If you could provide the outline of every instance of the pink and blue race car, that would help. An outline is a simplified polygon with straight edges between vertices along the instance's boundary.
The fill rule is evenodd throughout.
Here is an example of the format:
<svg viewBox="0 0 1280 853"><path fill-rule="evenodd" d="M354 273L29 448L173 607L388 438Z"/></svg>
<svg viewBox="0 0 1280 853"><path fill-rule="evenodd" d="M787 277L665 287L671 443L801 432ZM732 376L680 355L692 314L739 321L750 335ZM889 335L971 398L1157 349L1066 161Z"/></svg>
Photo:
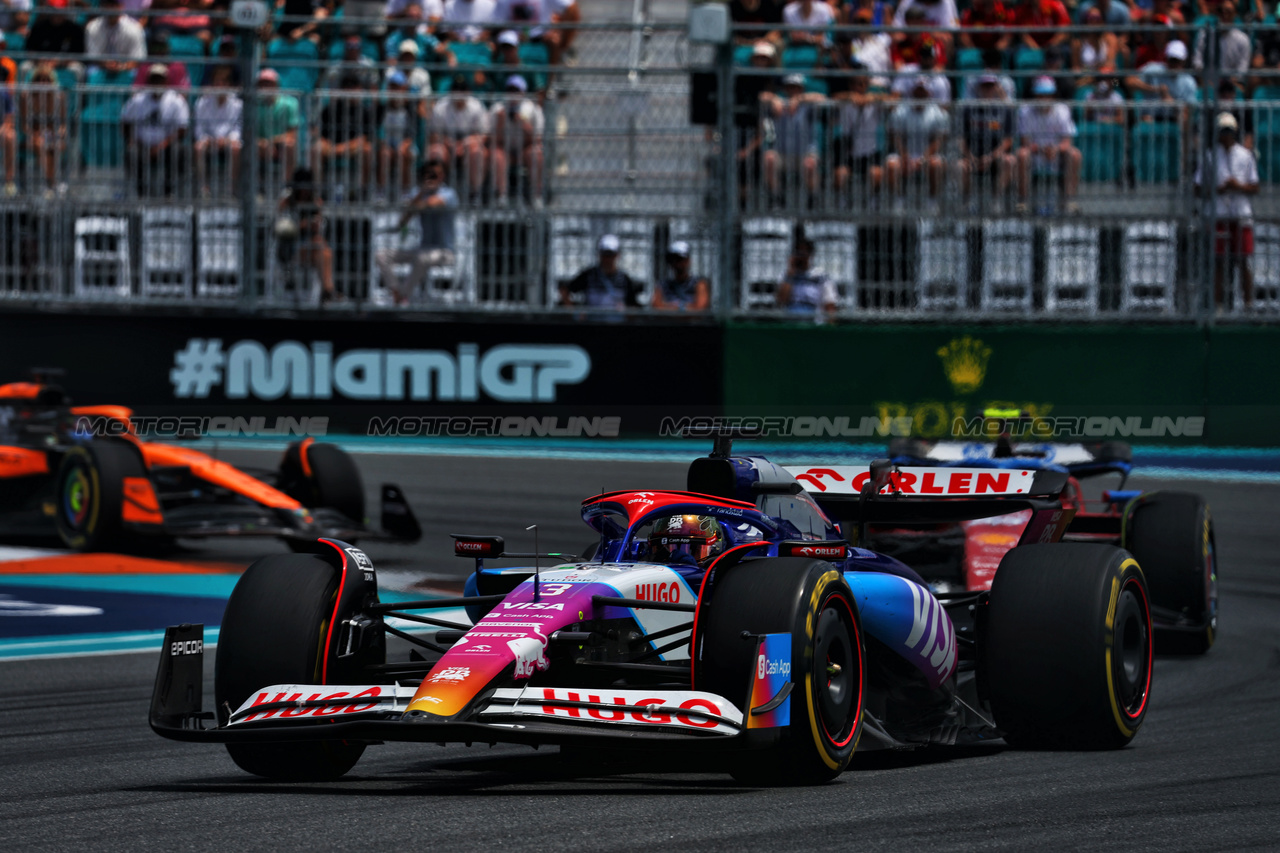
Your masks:
<svg viewBox="0 0 1280 853"><path fill-rule="evenodd" d="M247 568L228 603L218 641L213 712L202 710L203 626L178 625L167 632L150 713L153 730L177 741L223 742L241 769L270 779L336 779L352 768L368 745L388 741L548 744L705 751L709 760L751 785L813 784L832 779L847 767L855 750L963 744L1002 739L1017 748L1121 748L1135 736L1147 712L1152 676L1151 608L1146 579L1133 555L1111 544L1062 543L1064 472L1012 468L967 473L941 467L897 468L884 461L845 478L847 488L810 495L804 478L761 457L733 455L728 441L718 441L715 452L690 464L686 491L621 491L589 497L581 515L597 537L589 558L509 553L498 536L457 535L454 552L476 562L462 598L381 602L374 565L362 551L337 540L320 540L316 553L267 556ZM869 525L970 519L1023 510L1032 514L1019 545L1005 554L990 591L935 594L907 564L859 546ZM389 661L387 636L401 637L413 650ZM496 559L533 559L533 567L494 567ZM929 490L903 489L908 475ZM464 607L469 619L441 617ZM417 633L401 619L435 630Z"/></svg>

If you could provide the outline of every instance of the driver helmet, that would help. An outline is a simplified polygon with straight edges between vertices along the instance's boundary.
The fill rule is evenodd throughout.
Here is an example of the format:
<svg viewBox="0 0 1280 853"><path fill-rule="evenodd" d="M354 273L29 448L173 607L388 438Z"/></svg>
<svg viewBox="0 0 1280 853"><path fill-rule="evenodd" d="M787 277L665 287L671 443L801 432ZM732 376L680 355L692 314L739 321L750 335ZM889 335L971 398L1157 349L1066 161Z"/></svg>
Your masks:
<svg viewBox="0 0 1280 853"><path fill-rule="evenodd" d="M725 538L716 519L710 516L690 515L675 515L656 519L649 538L650 552L653 557L672 562L693 562L704 567L725 549Z"/></svg>

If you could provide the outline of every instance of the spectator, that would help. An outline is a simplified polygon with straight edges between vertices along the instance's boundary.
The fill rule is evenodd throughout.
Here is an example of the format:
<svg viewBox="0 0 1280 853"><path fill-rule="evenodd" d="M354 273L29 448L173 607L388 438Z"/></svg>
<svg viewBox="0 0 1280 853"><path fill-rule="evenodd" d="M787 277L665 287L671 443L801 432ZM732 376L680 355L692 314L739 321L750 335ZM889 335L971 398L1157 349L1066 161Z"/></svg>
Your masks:
<svg viewBox="0 0 1280 853"><path fill-rule="evenodd" d="M1249 106L1240 99L1241 93L1235 81L1229 78L1222 78L1218 85L1218 95L1219 109L1236 117L1239 138L1244 146L1256 155L1255 140L1254 119L1257 109Z"/></svg>
<svg viewBox="0 0 1280 853"><path fill-rule="evenodd" d="M1076 7L1076 19L1079 23L1092 26L1104 24L1109 27L1128 27L1133 21L1133 15L1128 5L1122 0L1085 0ZM1090 13L1096 10L1099 14L1097 24L1092 24L1089 19Z"/></svg>
<svg viewBox="0 0 1280 853"><path fill-rule="evenodd" d="M847 0L842 4L836 5L837 16L840 21L847 24L853 24L860 17L860 13L866 12L866 23L881 28L890 26L895 16L895 9L892 3L885 0Z"/></svg>
<svg viewBox="0 0 1280 853"><path fill-rule="evenodd" d="M433 26L442 19L444 12L444 4L439 0L387 0L381 9L361 7L369 18L378 18L378 11L392 24L412 29L424 23L429 27ZM361 0L347 0L345 6L350 7L353 3ZM349 7L346 15L350 17L351 11Z"/></svg>
<svg viewBox="0 0 1280 853"><path fill-rule="evenodd" d="M654 287L653 306L656 310L687 312L704 312L710 307L710 285L706 278L692 275L691 270L691 253L689 244L684 241L674 241L668 247L666 261L670 272Z"/></svg>
<svg viewBox="0 0 1280 853"><path fill-rule="evenodd" d="M830 5L822 0L792 0L783 9L783 21L786 26L812 28L808 30L791 30L786 33L790 44L815 44L830 45L830 39L826 29L836 21L835 11Z"/></svg>
<svg viewBox="0 0 1280 853"><path fill-rule="evenodd" d="M221 65L212 69L209 88L197 101L195 111L195 150L197 174L203 197L208 198L213 195L208 174L225 158L230 163L230 187L234 193L239 185L243 104L240 98L231 88L231 74L229 66Z"/></svg>
<svg viewBox="0 0 1280 853"><path fill-rule="evenodd" d="M422 94L429 93L431 89L431 75L419 62L421 51L419 44L415 40L405 39L400 42L393 62L395 67L388 69L388 75L393 71L398 71L404 74L411 90ZM448 60L454 60L452 54L440 44L442 54L446 55Z"/></svg>
<svg viewBox="0 0 1280 853"><path fill-rule="evenodd" d="M1148 23L1164 28L1151 31L1144 34L1135 34L1132 38L1137 43L1132 52L1133 60L1132 65L1136 68L1140 68L1149 63L1163 61L1167 44L1171 39L1172 22L1168 16L1156 15Z"/></svg>
<svg viewBox="0 0 1280 853"><path fill-rule="evenodd" d="M342 76L354 74L360 78L362 86L366 88L373 88L379 83L379 73L376 63L364 53L364 41L359 34L349 34L342 39L343 51L337 62L330 65L323 78L322 89L336 89L340 87Z"/></svg>
<svg viewBox="0 0 1280 853"><path fill-rule="evenodd" d="M518 164L527 171L529 196L536 202L541 200L542 188L543 154L542 142L545 120L541 107L526 96L528 87L523 75L510 75L506 81L506 100L494 104L491 116L494 146L492 155L495 188L499 204L507 203L510 168Z"/></svg>
<svg viewBox="0 0 1280 853"><path fill-rule="evenodd" d="M1138 6L1145 6L1140 13L1135 14L1134 18L1137 23L1162 25L1168 27L1185 26L1186 20L1174 0L1154 0L1146 4L1139 3Z"/></svg>
<svg viewBox="0 0 1280 853"><path fill-rule="evenodd" d="M1124 106L1124 98L1110 78L1097 81L1084 98L1083 116L1085 121L1124 126L1127 122L1127 112Z"/></svg>
<svg viewBox="0 0 1280 853"><path fill-rule="evenodd" d="M526 32L528 40L541 43L546 46L551 64L559 64L572 43L576 32L574 28L565 26L548 28L548 25L573 24L580 21L580 11L574 0L497 0L494 16L494 26Z"/></svg>
<svg viewBox="0 0 1280 853"><path fill-rule="evenodd" d="M1280 67L1280 27L1275 26L1275 15L1267 19L1271 25L1254 31L1256 42L1256 48L1251 63L1252 67L1256 70L1266 69L1274 71ZM1252 82L1250 88L1275 85L1275 78L1267 78L1259 77Z"/></svg>
<svg viewBox="0 0 1280 853"><path fill-rule="evenodd" d="M918 180L922 174L927 177L930 198L936 199L944 178L945 168L941 152L949 130L949 120L944 111L936 104L931 102L927 82L918 77L910 92L911 101L897 106L889 117L888 128L892 153L887 157L885 169L887 181L892 191L900 195L905 194L904 178Z"/></svg>
<svg viewBox="0 0 1280 853"><path fill-rule="evenodd" d="M1251 309L1253 302L1253 276L1250 261L1254 248L1251 197L1259 191L1259 177L1254 154L1237 142L1238 124L1232 113L1224 112L1218 115L1216 122L1218 145L1210 152L1206 152L1203 167L1197 169L1194 179L1198 196L1205 193L1201 173L1213 169L1215 173L1214 215L1216 219L1214 279L1214 304L1220 314L1225 303L1225 283L1232 267L1238 265L1245 309Z"/></svg>
<svg viewBox="0 0 1280 853"><path fill-rule="evenodd" d="M186 92L190 89L191 82L186 64L180 61L173 61L169 59L170 41L168 31L161 31L147 34L147 55L156 63L165 64L170 71L166 86ZM139 66L135 74L133 86L141 86L146 84L149 68Z"/></svg>
<svg viewBox="0 0 1280 853"><path fill-rule="evenodd" d="M568 284L561 284L559 288L559 298L561 306L580 306L618 310L639 306L642 287L616 265L621 243L616 235L606 233L598 240L598 263L585 269Z"/></svg>
<svg viewBox="0 0 1280 853"><path fill-rule="evenodd" d="M901 27L907 25L908 13L913 9L920 9L923 13L924 25L940 30L952 31L959 27L960 20L955 0L905 0L898 6L894 19L894 27Z"/></svg>
<svg viewBox="0 0 1280 853"><path fill-rule="evenodd" d="M282 14L283 19L280 23L280 35L291 43L306 40L316 44L319 40L318 26L320 22L325 20L332 14L333 0L276 0L275 9Z"/></svg>
<svg viewBox="0 0 1280 853"><path fill-rule="evenodd" d="M962 47L1006 51L1012 42L1012 34L1002 29L1012 25L1013 15L1000 0L974 0L973 4L961 17L961 31L958 38Z"/></svg>
<svg viewBox="0 0 1280 853"><path fill-rule="evenodd" d="M238 60L239 54L239 39L233 35L223 35L215 44L212 52L213 62L209 67L213 65L224 65L231 69L231 81L233 86L237 88L241 86L240 64Z"/></svg>
<svg viewBox="0 0 1280 853"><path fill-rule="evenodd" d="M1077 131L1068 106L1057 101L1056 86L1051 78L1042 76L1035 79L1031 90L1036 103L1021 106L1018 118L1018 133L1023 143L1018 153L1019 191L1024 212L1030 195L1032 174L1047 174L1062 178L1067 211L1071 213L1078 212L1078 206L1074 199L1077 195L1082 158L1079 149L1072 144Z"/></svg>
<svg viewBox="0 0 1280 853"><path fill-rule="evenodd" d="M811 270L810 265L814 247L813 242L803 237L796 240L788 265L786 276L779 285L776 295L777 306L790 312L816 314L820 312L834 313L838 306L838 293L835 283L821 272Z"/></svg>
<svg viewBox="0 0 1280 853"><path fill-rule="evenodd" d="M1024 49L1046 49L1061 45L1065 46L1069 38L1070 17L1061 0L1022 0L1015 6L1013 25L1020 27L1033 27L1042 28L1037 31L1022 32L1018 35L1015 44Z"/></svg>
<svg viewBox="0 0 1280 853"><path fill-rule="evenodd" d="M185 14L164 15L145 23L152 35L163 33L167 36L168 31L172 31L195 36L208 45L212 40L211 19L207 12L214 7L214 0L145 0L152 12L174 10Z"/></svg>
<svg viewBox="0 0 1280 853"><path fill-rule="evenodd" d="M258 74L260 101L257 113L259 162L276 175L293 175L297 158L298 135L300 124L300 107L295 96L279 93L279 74L272 69L264 68Z"/></svg>
<svg viewBox="0 0 1280 853"><path fill-rule="evenodd" d="M497 25L495 0L445 0L441 26L451 39L466 42L479 42L487 39L487 30Z"/></svg>
<svg viewBox="0 0 1280 853"><path fill-rule="evenodd" d="M729 0L729 13L734 25L734 42L741 44L749 44L764 39L780 44L781 40L777 27L783 23L783 11L787 0ZM737 25L758 25L740 27Z"/></svg>
<svg viewBox="0 0 1280 853"><path fill-rule="evenodd" d="M184 141L190 124L190 111L185 97L167 87L168 69L163 63L150 66L146 88L133 95L124 105L121 116L127 150L126 162L135 179L138 196L150 196L154 181L158 176L162 195L169 196L173 194L176 182L187 175Z"/></svg>
<svg viewBox="0 0 1280 853"><path fill-rule="evenodd" d="M1120 52L1119 40L1115 34L1098 29L1103 25L1103 12L1096 8L1088 10L1083 21L1084 25L1089 28L1071 40L1071 69L1077 76L1077 85L1088 86L1099 75L1111 75L1115 70Z"/></svg>
<svg viewBox="0 0 1280 853"><path fill-rule="evenodd" d="M492 78L495 86L499 83L505 84L506 79L516 73L522 74L530 90L540 92L545 88L545 75L520 72L521 61L519 53L520 35L514 30L504 30L498 36L495 43L494 65L501 68Z"/></svg>
<svg viewBox="0 0 1280 853"><path fill-rule="evenodd" d="M33 0L0 0L0 29L12 33L25 33L30 23L30 14L33 4ZM38 5L48 5L47 1Z"/></svg>
<svg viewBox="0 0 1280 853"><path fill-rule="evenodd" d="M61 157L67 146L69 135L69 122L67 94L58 87L51 63L42 63L35 69L29 85L19 95L18 110L25 147L40 166L46 196L53 193L64 194L67 190L67 183L58 180ZM17 189L10 190L12 176L7 173L6 192L12 195Z"/></svg>
<svg viewBox="0 0 1280 853"><path fill-rule="evenodd" d="M287 24L278 35L268 41L266 51L266 63L280 73L282 88L306 92L314 90L319 77L318 61L320 57L318 45L318 35L308 30L309 25L295 26Z"/></svg>
<svg viewBox="0 0 1280 853"><path fill-rule="evenodd" d="M138 21L122 12L120 0L102 0L100 8L103 13L85 26L85 54L90 59L112 58L103 60L101 64L110 73L133 68L137 60L145 59L147 54L144 29Z"/></svg>
<svg viewBox="0 0 1280 853"><path fill-rule="evenodd" d="M369 90L362 87L360 79L356 74L342 77L340 91L333 93L328 103L321 111L319 137L313 149L315 177L318 186L324 186L324 172L327 165L337 166L337 158L355 158L359 172L359 185L353 189L351 175L340 181L348 192L356 188L355 197L370 189L374 155L374 144L381 121L382 105L370 103Z"/></svg>
<svg viewBox="0 0 1280 853"><path fill-rule="evenodd" d="M1193 77L1185 71L1187 56L1186 45L1180 41L1169 41L1165 49L1166 62L1150 62L1141 67L1137 74L1126 77L1126 83L1130 91L1148 98L1184 104L1191 104L1198 100L1198 87ZM1138 115L1141 121L1161 120L1166 121L1177 120L1184 111L1176 108L1143 108Z"/></svg>
<svg viewBox="0 0 1280 853"><path fill-rule="evenodd" d="M455 177L453 184L465 183L472 198L477 201L483 188L488 155L489 115L479 100L470 94L470 85L466 77L460 75L455 78L449 95L439 99L432 111L430 122L430 144L429 157L441 160ZM459 175L465 176L464 180L456 180Z"/></svg>
<svg viewBox="0 0 1280 853"><path fill-rule="evenodd" d="M1194 67L1198 70L1205 68L1207 62L1213 62L1216 55L1217 67L1220 74L1233 76L1244 75L1249 68L1252 51L1251 43L1248 35L1237 25L1235 0L1221 0L1217 8L1218 28L1218 36L1216 48L1210 48L1208 58L1206 59L1205 43L1206 31L1202 30L1197 37L1194 60Z"/></svg>
<svg viewBox="0 0 1280 853"><path fill-rule="evenodd" d="M940 45L925 43L919 48L919 63L903 63L897 69L901 75L895 78L892 91L900 97L909 97L911 91L919 81L923 81L929 93L930 99L940 104L948 104L952 98L951 83L947 75L938 71L936 58ZM909 72L917 72L913 77Z"/></svg>
<svg viewBox="0 0 1280 853"><path fill-rule="evenodd" d="M879 134L886 95L882 92L872 93L867 69L858 66L851 68L856 74L848 78L848 89L830 93L839 106L836 115L838 135L834 141L833 153L835 184L838 193L844 193L851 179L862 180L873 194L878 194L883 176L879 146Z"/></svg>
<svg viewBox="0 0 1280 853"><path fill-rule="evenodd" d="M453 265L455 249L455 219L459 204L457 195L445 182L444 163L437 159L429 159L418 169L418 189L399 216L399 227L403 237L410 221L415 215L419 218L421 236L418 247L379 251L374 258L385 284L389 284L395 295L396 304L405 305L417 289L425 282L430 268ZM410 268L407 279L396 276L394 266L408 264Z"/></svg>
<svg viewBox="0 0 1280 853"><path fill-rule="evenodd" d="M793 185L796 176L800 176L810 197L817 192L817 145L814 130L815 118L813 106L824 99L821 95L805 92L805 77L799 74L789 74L782 79L783 95L770 92L762 93L761 98L773 120L775 135L774 148L764 153L765 184L775 202L780 203L784 184Z"/></svg>
<svg viewBox="0 0 1280 853"><path fill-rule="evenodd" d="M966 199L970 196L972 180L975 176L984 187L994 187L996 199L1006 200L1014 172L1013 138L1014 122L1013 109L998 77L991 75L983 75L977 79L976 95L979 103L966 105L960 110L959 121L961 130L960 147L961 156L960 169L961 185Z"/></svg>
<svg viewBox="0 0 1280 853"><path fill-rule="evenodd" d="M882 87L887 85L887 75L892 69L892 51L893 41L889 34L881 32L863 31L852 34L849 50L850 58L864 66L873 73L872 85ZM855 11L853 23L858 26L871 26L874 12L865 8Z"/></svg>
<svg viewBox="0 0 1280 853"><path fill-rule="evenodd" d="M1003 72L1003 55L1000 51L993 49L983 50L983 72L979 75L965 75L962 99L967 100L977 100L977 82L980 77L987 76L995 77L1008 100L1014 100L1017 95L1016 85L1012 77Z"/></svg>
<svg viewBox="0 0 1280 853"><path fill-rule="evenodd" d="M413 165L417 157L418 151L415 141L415 132L421 99L410 92L407 79L402 72L396 70L389 73L385 98L386 104L382 117L379 150L379 186L384 188L392 198L408 191L413 176Z"/></svg>
<svg viewBox="0 0 1280 853"><path fill-rule="evenodd" d="M322 304L340 298L334 289L333 268L333 253L325 238L323 203L310 169L301 167L294 172L290 183L279 203L276 226L277 250L282 266L292 270L293 251L298 250L298 265L305 269L315 269L321 278L322 291L320 299Z"/></svg>
<svg viewBox="0 0 1280 853"><path fill-rule="evenodd" d="M60 54L72 58L76 58L85 53L85 27L64 11L68 5L68 0L47 0L42 5L50 7L53 11L42 12L31 26L26 42L25 49L33 53Z"/></svg>
<svg viewBox="0 0 1280 853"><path fill-rule="evenodd" d="M760 73L735 75L735 107L734 121L738 143L737 150L739 199L742 204L760 184L763 168L766 128L771 132L771 123L764 120L764 112L770 109L771 103L766 101L765 94L770 93L774 82L772 76ZM763 39L755 43L751 58L751 68L762 71L775 68L777 51L771 42Z"/></svg>
<svg viewBox="0 0 1280 853"><path fill-rule="evenodd" d="M913 72L921 66L923 52L930 49L934 52L934 60L938 67L946 67L946 56L945 41L939 33L916 32L895 34L891 49L891 58L894 69L900 72ZM908 27L917 28L927 25L922 9L917 7L908 10Z"/></svg>

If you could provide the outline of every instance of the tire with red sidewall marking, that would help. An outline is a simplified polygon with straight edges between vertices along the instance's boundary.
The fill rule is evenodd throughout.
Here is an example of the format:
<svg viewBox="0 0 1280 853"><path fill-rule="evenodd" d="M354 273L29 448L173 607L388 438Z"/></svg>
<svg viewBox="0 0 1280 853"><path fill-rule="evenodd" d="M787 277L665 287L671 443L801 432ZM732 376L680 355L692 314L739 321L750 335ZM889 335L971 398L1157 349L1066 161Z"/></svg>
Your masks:
<svg viewBox="0 0 1280 853"><path fill-rule="evenodd" d="M361 675L336 657L336 649L327 648L341 577L340 571L319 556L279 554L265 557L250 565L238 581L226 607L218 641L215 669L215 693L220 725L226 725L229 707L233 712L257 690L276 684L333 684L358 683ZM268 778L292 781L336 780L350 770L359 759L366 745L342 741L307 741L284 743L228 743L227 749L235 763L247 772Z"/></svg>
<svg viewBox="0 0 1280 853"><path fill-rule="evenodd" d="M1156 647L1161 654L1204 654L1213 645L1217 629L1218 607L1217 583L1218 573L1213 528L1208 506L1202 497L1193 493L1173 491L1155 491L1136 497L1125 507L1122 544L1139 562L1148 581L1154 606L1177 614L1180 623L1166 630L1157 626Z"/></svg>
<svg viewBox="0 0 1280 853"><path fill-rule="evenodd" d="M698 617L694 688L718 694L740 705L747 704L757 661L757 636L767 634L791 633L791 664L790 723L778 729L758 729L751 733L773 741L759 748L747 750L733 759L732 774L743 783L763 785L806 785L830 781L846 768L856 748L861 729L865 684L865 655L858 612L852 592L840 572L828 562L799 558L751 559L718 571ZM744 719L750 717L750 708L743 707Z"/></svg>
<svg viewBox="0 0 1280 853"><path fill-rule="evenodd" d="M124 478L147 476L145 465L137 449L124 441L100 440L72 447L63 456L56 475L55 522L59 537L68 548L81 551L95 551L115 549L127 544L128 536L123 524Z"/></svg>
<svg viewBox="0 0 1280 853"><path fill-rule="evenodd" d="M1152 647L1150 601L1146 581L1137 561L1127 551L1107 544L1057 543L1016 547L1004 556L992 585L981 667L996 724L1014 747L1061 749L1111 749L1125 746L1138 732L1149 704L1152 674Z"/></svg>

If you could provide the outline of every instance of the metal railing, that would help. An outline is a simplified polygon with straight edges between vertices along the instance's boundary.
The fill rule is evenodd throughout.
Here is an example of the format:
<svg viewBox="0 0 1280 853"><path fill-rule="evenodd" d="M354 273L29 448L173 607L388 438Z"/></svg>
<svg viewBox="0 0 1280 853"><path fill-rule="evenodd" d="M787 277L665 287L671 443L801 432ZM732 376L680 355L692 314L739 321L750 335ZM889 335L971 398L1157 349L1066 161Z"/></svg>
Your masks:
<svg viewBox="0 0 1280 853"><path fill-rule="evenodd" d="M1076 69L1040 66L977 67L972 52L932 72L847 67L821 45L793 43L781 27L768 68L750 64L754 32L735 30L738 43L719 49L686 43L681 24L612 25L579 24L573 64L552 64L548 52L515 60L455 43L430 64L368 58L284 58L269 45L261 57L184 56L194 85L188 90L135 86L135 71L16 52L20 73L1 140L5 173L0 208L0 299L300 307L316 307L329 286L342 298L325 307L343 309L560 311L559 288L596 261L596 240L607 232L620 238L619 266L640 285L642 305L671 271L665 249L674 240L688 243L693 274L710 280L717 312L795 316L778 298L799 243L812 243L809 266L835 303L817 318L1064 316L1179 319L1213 314L1215 277L1227 276L1223 306L1243 317L1280 318L1280 73L1263 68L1241 76L1247 100L1221 101L1219 68L1191 69L1195 99L1134 98L1129 83L1142 69ZM1254 197L1253 308L1245 313L1240 257L1218 253L1214 189L1198 194L1194 174L1214 158L1215 118L1223 109L1236 115L1259 168L1263 191ZM421 247L417 219L399 216L421 163L439 158L457 198L452 251L396 269L413 287L392 287L378 256ZM298 237L282 222L291 175L308 166L323 209L319 229ZM267 92L214 79L219 62L232 62L244 82L265 65L310 85ZM1050 108L1030 93L1031 80L1048 73L1063 89ZM1133 27L1125 35L1134 44L1172 35L1167 28ZM919 73L951 97L913 100ZM867 28L822 28L820 40L869 37ZM391 72L417 69L419 89L387 86ZM1000 95L974 91L974 80L995 74ZM778 84L788 74L803 74L799 92ZM1189 47L1217 31L1186 29ZM1130 97L1102 96L1099 79ZM530 91L505 92L514 73ZM707 88L727 83L726 96L712 101ZM393 32L371 41L395 46Z"/></svg>

